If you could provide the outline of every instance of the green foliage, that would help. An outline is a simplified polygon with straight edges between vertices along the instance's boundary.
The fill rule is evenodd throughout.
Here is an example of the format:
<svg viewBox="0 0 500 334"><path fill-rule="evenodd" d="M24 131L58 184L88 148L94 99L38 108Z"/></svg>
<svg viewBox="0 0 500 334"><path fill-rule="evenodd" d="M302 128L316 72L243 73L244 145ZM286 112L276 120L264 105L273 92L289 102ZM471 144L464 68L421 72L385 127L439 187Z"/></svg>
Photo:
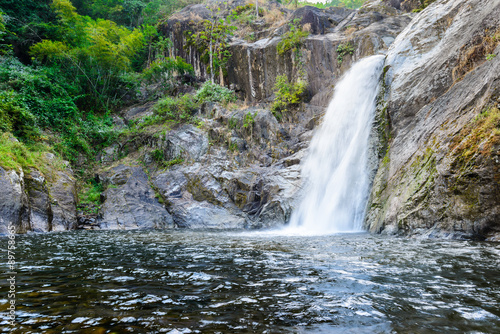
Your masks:
<svg viewBox="0 0 500 334"><path fill-rule="evenodd" d="M101 193L105 190L103 183L98 182L93 178L82 185L79 194L79 202L78 207L86 213L89 214L97 214L100 208L101 202Z"/></svg>
<svg viewBox="0 0 500 334"><path fill-rule="evenodd" d="M199 105L191 94L186 94L178 98L172 97L166 97L158 101L154 107L155 115L159 116L160 120L171 120L183 122L190 122L194 120L192 116L198 107Z"/></svg>
<svg viewBox="0 0 500 334"><path fill-rule="evenodd" d="M40 63L61 68L68 78L75 80L82 94L87 95L80 107L88 110L97 107L102 110L107 110L119 102L121 97L127 93L126 87L131 85L127 82L123 82L122 72L130 70L133 59L142 48L145 42L143 33L138 29L131 31L111 21L99 19L93 20L88 17L80 16L69 0L54 0L52 6L57 15L59 20L57 28L58 34L57 38L43 40L31 47L30 54Z"/></svg>
<svg viewBox="0 0 500 334"><path fill-rule="evenodd" d="M256 18L256 9L254 3L249 4L237 6L232 12L232 16L231 19L235 21L240 25L248 25L252 23ZM263 16L264 15L264 11L260 6L259 8L259 16Z"/></svg>
<svg viewBox="0 0 500 334"><path fill-rule="evenodd" d="M49 152L50 148L42 144L37 143L27 144L18 141L9 133L0 133L0 166L8 170L13 169L17 170L20 168L32 168L37 169L43 172L50 163L44 158L45 153Z"/></svg>
<svg viewBox="0 0 500 334"><path fill-rule="evenodd" d="M177 164L180 164L184 162L184 159L180 156L174 159L166 161L163 159L165 159L163 150L157 149L156 149L151 152L151 156L154 161L159 165L165 168L167 168Z"/></svg>
<svg viewBox="0 0 500 334"><path fill-rule="evenodd" d="M277 46L277 50L278 54L282 55L290 50L295 54L297 54L304 42L306 37L309 35L309 31L304 31L299 25L300 19L294 19L293 23L289 23L290 30L283 35L281 40Z"/></svg>
<svg viewBox="0 0 500 334"><path fill-rule="evenodd" d="M337 59L339 64L341 64L343 60L345 55L353 55L354 51L355 50L353 44L350 42L348 42L344 44L339 44L336 50L337 54Z"/></svg>
<svg viewBox="0 0 500 334"><path fill-rule="evenodd" d="M491 61L489 60L493 60L496 56L496 54L490 54L486 55L486 60Z"/></svg>
<svg viewBox="0 0 500 334"><path fill-rule="evenodd" d="M160 21L164 20L169 17L172 13L189 5L202 3L204 0L152 0L143 2L147 3L142 12L142 19L145 24L155 24Z"/></svg>
<svg viewBox="0 0 500 334"><path fill-rule="evenodd" d="M236 142L229 142L228 145L228 149L232 152L236 152L238 150L238 146Z"/></svg>
<svg viewBox="0 0 500 334"><path fill-rule="evenodd" d="M163 162L163 166L167 168L177 164L180 164L184 162L184 159L180 157L167 161Z"/></svg>
<svg viewBox="0 0 500 334"><path fill-rule="evenodd" d="M245 115L243 127L245 128L249 128L253 127L253 126L255 122L255 117L257 114L257 112L253 113L249 112Z"/></svg>
<svg viewBox="0 0 500 334"><path fill-rule="evenodd" d="M112 140L115 135L111 127L111 119L108 115L102 116L96 116L92 112L84 113L77 108L73 95L77 89L71 84L67 82L57 68L31 67L22 64L17 60L11 57L2 57L0 61L0 116L1 122L0 131L11 131L20 139L26 142L32 142L40 139L40 131L47 130L59 135L60 139L54 143L56 150L71 161L75 161L81 153L89 157L94 155L96 150Z"/></svg>
<svg viewBox="0 0 500 334"><path fill-rule="evenodd" d="M419 12L426 8L427 7L431 4L437 0L420 0L421 5L417 8L412 11L415 12Z"/></svg>
<svg viewBox="0 0 500 334"><path fill-rule="evenodd" d="M164 154L163 150L157 149L156 149L151 152L151 158L156 162L160 162L164 160Z"/></svg>
<svg viewBox="0 0 500 334"><path fill-rule="evenodd" d="M10 53L12 49L11 45L5 43L5 38L8 34L9 33L5 26L5 24L4 13L3 13L0 8L0 56L5 55Z"/></svg>
<svg viewBox="0 0 500 334"><path fill-rule="evenodd" d="M274 87L275 91L275 99L271 106L271 110L275 117L279 120L282 118L283 114L287 112L291 108L297 106L302 100L303 94L307 87L307 83L300 79L294 83L290 83L286 75L281 75L276 78L276 82Z"/></svg>
<svg viewBox="0 0 500 334"><path fill-rule="evenodd" d="M194 75L194 71L193 66L187 63L182 59L182 58L178 57L174 59L168 58L162 59L158 59L152 62L147 68L143 70L142 75L145 80L150 83L153 82L157 82L161 83L164 89L168 89L174 85L176 75L179 76L187 74Z"/></svg>
<svg viewBox="0 0 500 334"><path fill-rule="evenodd" d="M54 24L56 20L55 14L50 7L51 0L0 0L0 12L3 12L3 21L5 28L3 32L3 38L0 36L0 49L4 50L10 50L12 45L14 48L15 55L24 62L29 62L28 49L35 43L39 42L41 38L49 38L56 35L54 28Z"/></svg>
<svg viewBox="0 0 500 334"><path fill-rule="evenodd" d="M227 88L211 82L207 81L200 88L196 93L195 98L200 104L207 102L219 102L223 104L227 104L230 102L235 102L237 99L235 92Z"/></svg>
<svg viewBox="0 0 500 334"><path fill-rule="evenodd" d="M193 31L186 31L186 48L194 46L201 55L200 60L209 65L208 71L211 75L212 83L214 75L218 70L222 81L226 71L226 67L231 55L229 51L229 38L237 28L229 23L233 17L229 15L226 19L220 18L221 8L212 8L212 18L209 20L203 20L199 22Z"/></svg>
<svg viewBox="0 0 500 334"><path fill-rule="evenodd" d="M233 116L229 119L228 124L229 129L236 129L240 126L237 118Z"/></svg>
<svg viewBox="0 0 500 334"><path fill-rule="evenodd" d="M253 129L255 122L255 117L257 116L257 112L253 113L249 112L246 114L245 114L243 126L245 129L249 129L250 131L250 137L253 137Z"/></svg>
<svg viewBox="0 0 500 334"><path fill-rule="evenodd" d="M39 130L36 124L36 120L33 114L32 114L24 107L19 95L12 91L0 91L0 132L11 132L18 138L28 141L32 141L39 136Z"/></svg>

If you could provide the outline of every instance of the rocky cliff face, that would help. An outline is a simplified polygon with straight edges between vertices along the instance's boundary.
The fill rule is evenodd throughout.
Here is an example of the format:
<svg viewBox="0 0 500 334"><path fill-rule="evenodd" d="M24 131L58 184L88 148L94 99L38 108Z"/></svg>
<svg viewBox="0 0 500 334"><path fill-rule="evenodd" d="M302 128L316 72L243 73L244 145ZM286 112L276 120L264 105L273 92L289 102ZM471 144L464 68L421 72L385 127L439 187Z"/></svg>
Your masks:
<svg viewBox="0 0 500 334"><path fill-rule="evenodd" d="M377 173L372 191L366 227L373 232L417 234L498 239L500 229L499 118L498 114L500 90L500 58L492 56L500 52L499 42L500 2L472 0L466 1L441 0L435 2L415 17L411 23L398 37L388 52L385 79L386 94L380 112L387 116L387 123L390 124L388 149Z"/></svg>
<svg viewBox="0 0 500 334"><path fill-rule="evenodd" d="M56 158L47 152L46 157L48 163L44 174L36 169L24 170L6 170L0 167L0 186L2 190L0 196L0 233L6 234L9 224L14 225L17 233L58 231L75 229L77 225L76 208L77 201L76 192L76 181L72 174L71 169L50 168L50 162Z"/></svg>
<svg viewBox="0 0 500 334"><path fill-rule="evenodd" d="M320 9L308 6L299 9L292 13L286 13L280 27L267 29L264 19L258 22L262 27L261 31L257 25L255 35L259 37L254 43L237 37L231 42L229 51L231 55L226 82L238 92L241 98L251 102L267 100L273 96L276 76L286 74L290 79L304 76L308 83L308 94L314 105L324 107L328 104L334 84L355 60L386 50L400 32L410 22L410 17L395 9L390 3L378 0L369 2L358 11L332 7L328 9ZM196 22L210 17L210 12L202 5L195 5L186 8L164 24L161 28L162 33L174 42L173 56L180 56L192 64L197 75L207 78L207 66L200 59L199 53L191 47L187 47L185 32L196 30ZM310 31L310 36L304 41L299 59L290 51L280 55L277 51L277 46L289 28L288 23L298 20L300 28L305 27ZM340 51L339 46L352 45L353 51L347 54ZM240 2L230 1L228 6L234 6ZM268 10L275 9L273 4Z"/></svg>

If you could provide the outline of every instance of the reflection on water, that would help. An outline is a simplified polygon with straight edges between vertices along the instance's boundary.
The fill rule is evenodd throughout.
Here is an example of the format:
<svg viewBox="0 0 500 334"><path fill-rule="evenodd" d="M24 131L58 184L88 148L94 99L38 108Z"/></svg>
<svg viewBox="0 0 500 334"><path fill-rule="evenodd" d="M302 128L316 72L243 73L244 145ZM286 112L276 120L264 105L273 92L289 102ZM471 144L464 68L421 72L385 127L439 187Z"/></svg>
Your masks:
<svg viewBox="0 0 500 334"><path fill-rule="evenodd" d="M291 237L233 232L187 231L80 231L22 236L17 239L18 280L17 291L17 333L318 333L500 333L500 245L474 242L403 239L360 234L338 235L319 237ZM2 279L0 299L3 320L0 327L5 333L11 329L6 323L7 281ZM7 238L1 237L0 244L6 250ZM6 260L0 269L7 273Z"/></svg>

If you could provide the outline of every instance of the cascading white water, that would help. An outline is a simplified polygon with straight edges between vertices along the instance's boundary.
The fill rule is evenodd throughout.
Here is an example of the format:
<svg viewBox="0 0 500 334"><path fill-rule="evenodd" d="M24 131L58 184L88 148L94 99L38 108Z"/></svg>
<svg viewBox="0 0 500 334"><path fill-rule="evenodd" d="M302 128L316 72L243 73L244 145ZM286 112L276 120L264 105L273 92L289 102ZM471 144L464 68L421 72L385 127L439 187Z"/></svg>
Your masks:
<svg viewBox="0 0 500 334"><path fill-rule="evenodd" d="M304 180L304 196L298 208L293 212L287 232L303 235L319 235L336 233L361 231L369 189L368 160L368 141L376 106L376 97L378 93L378 84L385 57L379 55L366 58L358 62L348 71L335 88L334 96L328 107L323 123L312 139L308 155L302 167L302 176Z"/></svg>

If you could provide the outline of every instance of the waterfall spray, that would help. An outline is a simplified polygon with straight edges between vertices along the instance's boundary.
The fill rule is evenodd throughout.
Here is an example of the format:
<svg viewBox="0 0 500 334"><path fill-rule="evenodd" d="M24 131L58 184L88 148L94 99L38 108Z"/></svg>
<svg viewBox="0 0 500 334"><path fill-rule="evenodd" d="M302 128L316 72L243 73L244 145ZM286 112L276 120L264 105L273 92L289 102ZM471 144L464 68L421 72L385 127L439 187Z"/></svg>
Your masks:
<svg viewBox="0 0 500 334"><path fill-rule="evenodd" d="M366 58L354 64L336 86L333 98L328 107L323 123L314 136L311 142L308 155L302 166L302 176L304 180L304 192L302 201L292 215L290 223L287 228L288 232L313 235L361 231L369 192L368 157L368 140L374 116L379 79L384 63L384 56L378 55Z"/></svg>

